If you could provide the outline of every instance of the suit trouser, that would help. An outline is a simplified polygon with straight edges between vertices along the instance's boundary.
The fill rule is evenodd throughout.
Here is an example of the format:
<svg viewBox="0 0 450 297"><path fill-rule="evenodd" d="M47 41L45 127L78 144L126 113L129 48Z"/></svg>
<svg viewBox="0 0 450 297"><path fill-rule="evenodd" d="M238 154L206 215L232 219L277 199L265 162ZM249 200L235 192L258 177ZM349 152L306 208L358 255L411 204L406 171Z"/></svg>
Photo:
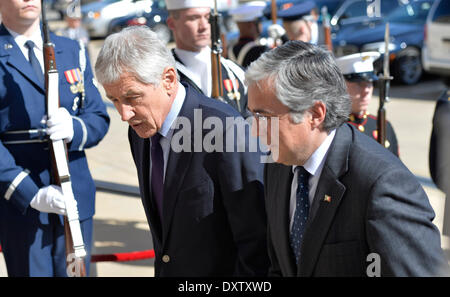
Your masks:
<svg viewBox="0 0 450 297"><path fill-rule="evenodd" d="M67 276L66 267L65 245L63 217L55 214L48 214L48 224L42 224L37 216L23 215L21 217L11 216L0 218L0 239L9 277L25 277L29 276L44 277L53 277L51 276L63 277ZM89 218L80 222L87 255L85 259L86 267L86 272L89 273L89 266L91 254L92 239L93 219Z"/></svg>

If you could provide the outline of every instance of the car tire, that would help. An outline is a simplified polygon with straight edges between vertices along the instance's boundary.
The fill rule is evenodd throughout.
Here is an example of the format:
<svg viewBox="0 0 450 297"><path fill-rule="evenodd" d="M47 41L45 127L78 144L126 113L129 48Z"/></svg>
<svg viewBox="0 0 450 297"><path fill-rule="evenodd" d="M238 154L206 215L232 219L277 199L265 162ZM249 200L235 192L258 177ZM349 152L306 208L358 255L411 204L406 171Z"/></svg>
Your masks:
<svg viewBox="0 0 450 297"><path fill-rule="evenodd" d="M165 25L163 24L156 24L152 29L158 36L158 38L166 44L172 40L171 30Z"/></svg>
<svg viewBox="0 0 450 297"><path fill-rule="evenodd" d="M423 74L423 70L420 51L416 48L408 47L403 50L397 54L393 64L393 73L394 79L402 84L409 85L415 84L419 81Z"/></svg>

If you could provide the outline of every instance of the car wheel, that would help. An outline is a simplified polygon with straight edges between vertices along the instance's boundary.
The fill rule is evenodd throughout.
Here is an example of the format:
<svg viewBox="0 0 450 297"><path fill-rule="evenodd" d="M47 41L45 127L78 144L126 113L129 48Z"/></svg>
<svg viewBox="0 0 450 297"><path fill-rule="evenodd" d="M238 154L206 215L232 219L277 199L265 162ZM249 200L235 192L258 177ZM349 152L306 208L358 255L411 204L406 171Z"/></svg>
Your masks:
<svg viewBox="0 0 450 297"><path fill-rule="evenodd" d="M394 79L398 81L403 84L410 85L416 84L420 79L423 73L423 69L421 59L421 55L419 50L415 48L406 48L399 53L394 61L393 66L393 71Z"/></svg>
<svg viewBox="0 0 450 297"><path fill-rule="evenodd" d="M158 36L159 39L165 43L167 43L172 40L171 31L166 25L161 24L156 24L152 29Z"/></svg>

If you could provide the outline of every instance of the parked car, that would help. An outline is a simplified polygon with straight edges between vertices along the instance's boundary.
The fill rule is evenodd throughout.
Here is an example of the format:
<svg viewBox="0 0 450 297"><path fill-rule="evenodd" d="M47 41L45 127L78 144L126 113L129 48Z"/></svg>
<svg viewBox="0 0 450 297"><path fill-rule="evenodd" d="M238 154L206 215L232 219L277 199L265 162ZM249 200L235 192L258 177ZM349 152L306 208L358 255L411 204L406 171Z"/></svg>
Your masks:
<svg viewBox="0 0 450 297"><path fill-rule="evenodd" d="M91 37L106 37L110 32L110 22L116 18L138 13L142 13L147 10L148 12L153 2L152 0L104 0L90 3L81 7L83 18L83 24L88 31Z"/></svg>
<svg viewBox="0 0 450 297"><path fill-rule="evenodd" d="M422 76L423 70L421 59L421 54L423 43L424 28L426 19L434 0L410 0L408 4L399 6L385 17L371 22L343 26L333 37L333 44L335 56L341 56L359 52L372 51L379 51L383 56L385 46L384 39L386 21L388 22L390 30L389 56L391 72L395 80L401 83L409 85L417 83ZM383 58L382 57L375 62L375 68L381 71Z"/></svg>
<svg viewBox="0 0 450 297"><path fill-rule="evenodd" d="M446 0L436 0L431 9L426 22L425 29L424 44L422 52L422 62L425 70L431 73L447 76L450 76L450 1Z"/></svg>
<svg viewBox="0 0 450 297"><path fill-rule="evenodd" d="M118 32L127 26L140 25L145 25L149 27L159 35L160 40L167 42L171 41L173 37L171 32L166 23L168 15L165 0L154 0L149 10L143 12L139 12L122 17L116 18L111 21L109 26L108 33ZM235 25L231 18L228 14L228 10L233 7L237 7L238 0L220 0L218 3L218 10L221 15L222 24L221 31L222 32L226 33L230 31L236 30Z"/></svg>
<svg viewBox="0 0 450 297"><path fill-rule="evenodd" d="M160 40L164 41L166 43L172 40L172 34L166 23L168 12L166 8L165 0L154 0L149 11L147 12L142 12L114 19L110 22L110 26L108 31L113 33L118 32L124 28L129 26L140 25L146 25L158 34Z"/></svg>
<svg viewBox="0 0 450 297"><path fill-rule="evenodd" d="M44 0L50 4L51 9L56 10L54 11L58 12L60 19L63 19L66 14L66 10L69 5L69 4L73 3L74 0ZM80 5L84 5L99 0L78 0Z"/></svg>
<svg viewBox="0 0 450 297"><path fill-rule="evenodd" d="M338 31L341 26L364 22L370 20L372 20L383 17L403 3L399 0L344 0L341 4L331 18L330 23L332 27L333 32Z"/></svg>

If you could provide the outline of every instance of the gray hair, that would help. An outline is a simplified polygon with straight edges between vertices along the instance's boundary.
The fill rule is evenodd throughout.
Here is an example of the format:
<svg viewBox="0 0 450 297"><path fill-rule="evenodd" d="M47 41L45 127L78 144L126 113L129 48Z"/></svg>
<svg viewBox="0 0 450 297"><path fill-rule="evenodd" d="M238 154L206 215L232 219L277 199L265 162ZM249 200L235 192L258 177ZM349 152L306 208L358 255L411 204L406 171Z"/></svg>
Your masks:
<svg viewBox="0 0 450 297"><path fill-rule="evenodd" d="M165 68L170 66L175 68L175 61L173 56L162 41L159 40L155 32L145 26L131 26L107 37L98 56L95 66L96 79L102 84L112 83L117 81L123 73L127 72L133 75L139 80L144 83L152 84L158 86Z"/></svg>
<svg viewBox="0 0 450 297"><path fill-rule="evenodd" d="M245 76L246 85L257 84L264 79L275 86L275 94L280 101L291 110L291 117L297 124L303 120L303 114L313 106L316 101L320 101L324 103L327 109L323 127L328 132L339 126L348 119L351 109L351 102L347 92L345 81L331 54L318 46L300 41L292 41L265 53L248 67Z"/></svg>

